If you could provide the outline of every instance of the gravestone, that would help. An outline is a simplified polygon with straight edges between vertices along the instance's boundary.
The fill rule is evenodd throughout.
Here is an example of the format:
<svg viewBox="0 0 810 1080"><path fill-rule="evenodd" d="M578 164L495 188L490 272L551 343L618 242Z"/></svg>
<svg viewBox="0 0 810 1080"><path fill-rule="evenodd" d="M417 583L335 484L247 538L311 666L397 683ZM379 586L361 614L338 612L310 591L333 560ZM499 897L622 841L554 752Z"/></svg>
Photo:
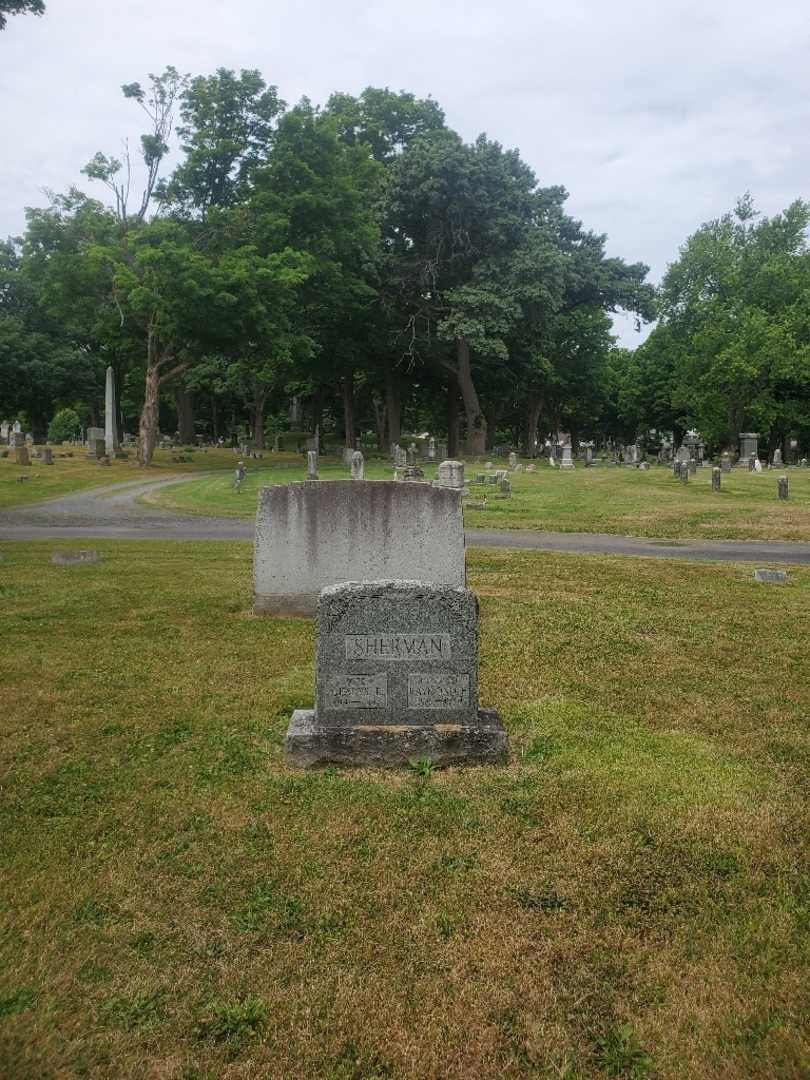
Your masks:
<svg viewBox="0 0 810 1080"><path fill-rule="evenodd" d="M309 450L307 453L307 480L318 480L318 454L317 450Z"/></svg>
<svg viewBox="0 0 810 1080"><path fill-rule="evenodd" d="M465 588L400 580L382 580L362 583L344 582L322 590L318 606L315 709L294 711L285 740L285 759L290 766L307 767L334 764L398 766L426 759L438 765L506 762L509 753L506 733L496 712L478 707L477 597Z"/></svg>
<svg viewBox="0 0 810 1080"><path fill-rule="evenodd" d="M593 449L592 445L585 445L585 467L592 467L594 459L593 454Z"/></svg>
<svg viewBox="0 0 810 1080"><path fill-rule="evenodd" d="M758 458L753 459L752 471L756 473L762 473L762 465Z"/></svg>
<svg viewBox="0 0 810 1080"><path fill-rule="evenodd" d="M344 466L351 467L353 454L356 452L350 447L344 447L342 451L342 459Z"/></svg>
<svg viewBox="0 0 810 1080"><path fill-rule="evenodd" d="M96 440L104 440L105 436L105 432L103 428L97 427L88 427L86 431L86 446L90 451L94 451Z"/></svg>
<svg viewBox="0 0 810 1080"><path fill-rule="evenodd" d="M428 460L436 460L436 441L434 437L430 437L428 442L427 455Z"/></svg>
<svg viewBox="0 0 810 1080"><path fill-rule="evenodd" d="M564 470L574 469L575 467L572 456L571 446L567 444L562 447L562 460L559 467Z"/></svg>
<svg viewBox="0 0 810 1080"><path fill-rule="evenodd" d="M53 450L49 447L44 447L41 452L41 457L43 464L48 465L53 465Z"/></svg>
<svg viewBox="0 0 810 1080"><path fill-rule="evenodd" d="M504 477L500 481L499 487L501 494L511 496L512 492L512 485L509 479Z"/></svg>
<svg viewBox="0 0 810 1080"><path fill-rule="evenodd" d="M759 433L739 433L740 447L739 464L744 467L750 459L758 454L758 443Z"/></svg>
<svg viewBox="0 0 810 1080"><path fill-rule="evenodd" d="M682 483L687 484L689 479L689 461L681 461L679 464L679 468L678 477Z"/></svg>
<svg viewBox="0 0 810 1080"><path fill-rule="evenodd" d="M714 467L712 470L712 491L721 491L721 467Z"/></svg>
<svg viewBox="0 0 810 1080"><path fill-rule="evenodd" d="M459 491L464 490L464 463L456 460L448 460L440 463L437 472L437 477L433 482L433 486L437 488L446 488Z"/></svg>
<svg viewBox="0 0 810 1080"><path fill-rule="evenodd" d="M766 583L785 583L787 580L787 573L781 570L765 569L756 569L754 572L754 578L757 582Z"/></svg>
<svg viewBox="0 0 810 1080"><path fill-rule="evenodd" d="M789 486L788 478L785 474L778 478L778 496L779 500L787 500L789 495L788 485Z"/></svg>
<svg viewBox="0 0 810 1080"><path fill-rule="evenodd" d="M808 464L808 459L806 458L802 458L800 462L800 467L805 468L807 468Z"/></svg>
<svg viewBox="0 0 810 1080"><path fill-rule="evenodd" d="M697 468L697 462L695 458L690 458L688 462L688 470L691 475L695 475Z"/></svg>
<svg viewBox="0 0 810 1080"><path fill-rule="evenodd" d="M646 460L642 460L638 466L639 470L646 471L650 468L649 464Z"/></svg>
<svg viewBox="0 0 810 1080"><path fill-rule="evenodd" d="M508 457L508 461L509 469L514 471L517 465L517 456L515 452L510 452Z"/></svg>
<svg viewBox="0 0 810 1080"><path fill-rule="evenodd" d="M781 449L778 448L774 451L772 464L775 468L783 466L782 454Z"/></svg>
<svg viewBox="0 0 810 1080"><path fill-rule="evenodd" d="M522 463L518 462L515 466L513 471L516 475L522 472L524 467Z"/></svg>
<svg viewBox="0 0 810 1080"><path fill-rule="evenodd" d="M29 452L27 447L24 443L20 443L16 447L15 453L16 463L19 466L30 466L30 461Z"/></svg>
<svg viewBox="0 0 810 1080"><path fill-rule="evenodd" d="M108 457L112 457L119 448L115 410L115 391L114 372L112 366L108 366L106 370L105 397L105 429L104 433L105 445L105 452Z"/></svg>
<svg viewBox="0 0 810 1080"><path fill-rule="evenodd" d="M412 442L408 447L406 459L406 464L410 466L415 466L417 458L417 446Z"/></svg>
<svg viewBox="0 0 810 1080"><path fill-rule="evenodd" d="M364 480L364 458L362 452L356 449L352 454L351 465L351 480Z"/></svg>
<svg viewBox="0 0 810 1080"><path fill-rule="evenodd" d="M553 453L551 453L548 458L548 462L551 468L556 469L557 467L555 457Z"/></svg>
<svg viewBox="0 0 810 1080"><path fill-rule="evenodd" d="M526 466L526 470L524 470L528 473L534 473L536 470L536 465L533 463L531 463Z"/></svg>
<svg viewBox="0 0 810 1080"><path fill-rule="evenodd" d="M55 564L60 565L68 565L91 564L100 562L100 556L98 552L94 550L81 550L77 551L57 552L52 553L51 561Z"/></svg>
<svg viewBox="0 0 810 1080"><path fill-rule="evenodd" d="M91 451L90 456L100 460L106 456L105 451L105 441L103 437L94 440L91 446Z"/></svg>
<svg viewBox="0 0 810 1080"><path fill-rule="evenodd" d="M428 583L465 585L464 546L460 491L439 489L428 484L370 480L359 483L347 479L338 481L302 481L260 489L256 523L254 558L254 609L256 613L314 616L322 588L347 580L380 580L405 576Z"/></svg>
<svg viewBox="0 0 810 1080"><path fill-rule="evenodd" d="M722 454L721 460L721 470L727 473L731 472L732 464L730 455L727 451Z"/></svg>

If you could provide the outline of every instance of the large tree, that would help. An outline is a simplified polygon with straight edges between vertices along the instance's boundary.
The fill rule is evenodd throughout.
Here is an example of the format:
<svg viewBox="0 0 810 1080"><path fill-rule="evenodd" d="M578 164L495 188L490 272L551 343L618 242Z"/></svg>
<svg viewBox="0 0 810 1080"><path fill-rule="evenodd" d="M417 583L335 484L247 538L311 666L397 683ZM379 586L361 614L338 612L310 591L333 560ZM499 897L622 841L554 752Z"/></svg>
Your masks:
<svg viewBox="0 0 810 1080"><path fill-rule="evenodd" d="M10 15L27 14L42 15L46 9L43 0L0 0L0 30L3 30L7 24L7 17Z"/></svg>

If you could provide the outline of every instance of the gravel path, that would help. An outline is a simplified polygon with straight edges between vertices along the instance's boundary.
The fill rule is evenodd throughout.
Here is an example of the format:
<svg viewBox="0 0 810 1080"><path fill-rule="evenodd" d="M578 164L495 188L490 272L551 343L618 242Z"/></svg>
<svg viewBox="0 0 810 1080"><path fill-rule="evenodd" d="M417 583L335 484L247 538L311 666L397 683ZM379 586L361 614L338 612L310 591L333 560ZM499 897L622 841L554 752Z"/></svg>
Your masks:
<svg viewBox="0 0 810 1080"><path fill-rule="evenodd" d="M165 512L136 502L141 494L184 480L198 479L203 473L171 475L145 481L135 481L87 490L46 502L5 510L0 516L0 540L47 539L104 539L253 540L253 520L206 517ZM528 530L468 529L465 534L468 546L666 558L810 564L810 543L788 542L674 540L585 533L563 533Z"/></svg>

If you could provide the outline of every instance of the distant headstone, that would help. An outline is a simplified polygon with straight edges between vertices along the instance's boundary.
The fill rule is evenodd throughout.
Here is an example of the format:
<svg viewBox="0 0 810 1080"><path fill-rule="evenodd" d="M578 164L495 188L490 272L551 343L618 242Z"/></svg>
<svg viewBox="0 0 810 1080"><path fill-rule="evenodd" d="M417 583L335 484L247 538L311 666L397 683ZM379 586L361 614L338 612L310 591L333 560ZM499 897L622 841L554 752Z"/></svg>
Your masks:
<svg viewBox="0 0 810 1080"><path fill-rule="evenodd" d="M505 495L511 496L512 492L512 486L511 481L507 478L502 478L499 485L500 492Z"/></svg>
<svg viewBox="0 0 810 1080"><path fill-rule="evenodd" d="M95 444L98 439L104 441L105 433L104 428L96 427L88 427L86 431L86 446L91 452L95 452Z"/></svg>
<svg viewBox="0 0 810 1080"><path fill-rule="evenodd" d="M526 470L524 470L528 473L534 473L536 470L536 465L533 463L531 463L526 466Z"/></svg>
<svg viewBox="0 0 810 1080"><path fill-rule="evenodd" d="M99 460L105 457L105 441L103 437L94 440L91 446L91 456Z"/></svg>
<svg viewBox="0 0 810 1080"><path fill-rule="evenodd" d="M493 462L491 461L487 461L484 466L486 470L491 470L493 467Z"/></svg>
<svg viewBox="0 0 810 1080"><path fill-rule="evenodd" d="M593 447L590 445L586 445L585 450L585 467L592 467L594 459L593 454Z"/></svg>
<svg viewBox="0 0 810 1080"><path fill-rule="evenodd" d="M257 613L289 615L314 615L321 588L346 580L381 580L402 576L431 583L463 586L465 581L464 544L460 492L418 483L343 480L307 482L261 488L257 512L254 557L254 608Z"/></svg>
<svg viewBox="0 0 810 1080"><path fill-rule="evenodd" d="M766 583L785 583L787 580L787 574L785 571L769 569L756 569L754 572L754 578L757 582Z"/></svg>
<svg viewBox="0 0 810 1080"><path fill-rule="evenodd" d="M428 441L427 456L428 460L436 460L436 441L434 437L430 437Z"/></svg>
<svg viewBox="0 0 810 1080"><path fill-rule="evenodd" d="M762 465L758 458L755 458L753 462L753 471L756 473L762 473Z"/></svg>
<svg viewBox="0 0 810 1080"><path fill-rule="evenodd" d="M779 500L787 500L789 495L789 484L787 475L783 475L778 478L778 496Z"/></svg>
<svg viewBox="0 0 810 1080"><path fill-rule="evenodd" d="M756 457L758 453L758 443L759 433L739 433L740 447L739 464L743 466L750 461L751 457Z"/></svg>
<svg viewBox="0 0 810 1080"><path fill-rule="evenodd" d="M727 451L722 454L721 460L721 470L726 473L731 472L732 464L730 455Z"/></svg>
<svg viewBox="0 0 810 1080"><path fill-rule="evenodd" d="M92 564L100 562L101 558L99 554L96 550L77 550L79 551L52 552L51 562L58 565L67 565Z"/></svg>
<svg viewBox="0 0 810 1080"><path fill-rule="evenodd" d="M464 463L456 460L448 460L440 463L437 472L437 477L433 482L433 486L439 488L446 488L460 491L464 489Z"/></svg>
<svg viewBox="0 0 810 1080"><path fill-rule="evenodd" d="M647 471L650 467L648 462L646 460L642 460L638 466L639 470L643 471Z"/></svg>
<svg viewBox="0 0 810 1080"><path fill-rule="evenodd" d="M27 446L23 443L17 445L15 452L16 465L21 466L30 466L30 461L29 452Z"/></svg>
<svg viewBox="0 0 810 1080"><path fill-rule="evenodd" d="M41 452L41 459L44 465L53 465L53 451L51 447L44 447Z"/></svg>
<svg viewBox="0 0 810 1080"><path fill-rule="evenodd" d="M697 462L695 458L690 458L688 462L688 470L691 475L695 475L697 468Z"/></svg>
<svg viewBox="0 0 810 1080"><path fill-rule="evenodd" d="M311 450L307 452L307 480L318 480L318 454L316 450Z"/></svg>
<svg viewBox="0 0 810 1080"><path fill-rule="evenodd" d="M721 467L714 467L712 470L712 491L721 491Z"/></svg>
<svg viewBox="0 0 810 1080"><path fill-rule="evenodd" d="M516 453L510 452L508 457L508 461L509 469L513 471L516 468L518 461Z"/></svg>
<svg viewBox="0 0 810 1080"><path fill-rule="evenodd" d="M678 475L681 482L687 485L689 478L689 461L681 461L679 464L679 471Z"/></svg>
<svg viewBox="0 0 810 1080"><path fill-rule="evenodd" d="M806 457L801 459L800 463L800 467L805 468L807 468L808 464L808 460Z"/></svg>
<svg viewBox="0 0 810 1080"><path fill-rule="evenodd" d="M782 466L783 462L782 457L782 450L778 448L774 451L772 464L776 468Z"/></svg>
<svg viewBox="0 0 810 1080"><path fill-rule="evenodd" d="M355 452L351 447L344 447L342 453L342 458L344 466L351 467L352 461L352 457Z"/></svg>
<svg viewBox="0 0 810 1080"><path fill-rule="evenodd" d="M412 466L416 465L417 455L417 446L412 442L407 449L406 464Z"/></svg>
<svg viewBox="0 0 810 1080"><path fill-rule="evenodd" d="M567 444L562 447L562 460L559 467L564 470L574 469L575 465L572 459L572 453L570 445Z"/></svg>
<svg viewBox="0 0 810 1080"><path fill-rule="evenodd" d="M556 469L557 467L555 456L552 452L548 457L548 462L551 468Z"/></svg>
<svg viewBox="0 0 810 1080"><path fill-rule="evenodd" d="M362 452L356 449L352 454L351 463L351 480L364 480L364 458Z"/></svg>
<svg viewBox="0 0 810 1080"><path fill-rule="evenodd" d="M477 641L478 604L475 595L467 589L402 580L383 580L363 583L343 582L321 592L318 607L315 709L294 711L285 740L285 759L290 766L309 767L333 764L399 766L426 759L438 765L506 762L508 755L507 736L496 712L478 708Z"/></svg>
<svg viewBox="0 0 810 1080"><path fill-rule="evenodd" d="M674 478L679 478L680 474L681 462L680 458L677 455L673 460L672 464L673 474Z"/></svg>
<svg viewBox="0 0 810 1080"><path fill-rule="evenodd" d="M523 472L524 467L522 463L518 462L515 466L513 472L516 474Z"/></svg>

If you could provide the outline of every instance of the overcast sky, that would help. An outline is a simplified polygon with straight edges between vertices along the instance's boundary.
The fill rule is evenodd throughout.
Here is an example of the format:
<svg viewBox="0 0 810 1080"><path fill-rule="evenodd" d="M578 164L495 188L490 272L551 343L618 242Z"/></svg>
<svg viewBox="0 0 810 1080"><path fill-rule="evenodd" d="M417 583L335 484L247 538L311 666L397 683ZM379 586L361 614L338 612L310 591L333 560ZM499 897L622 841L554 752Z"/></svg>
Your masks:
<svg viewBox="0 0 810 1080"><path fill-rule="evenodd" d="M609 253L649 264L656 281L695 227L730 208L738 195L750 189L760 210L769 214L810 193L810 10L806 0L656 0L567 0L558 4L509 0L181 0L48 0L45 17L13 16L0 36L0 237L22 231L25 206L46 204L43 188L63 190L73 183L94 189L78 171L98 149L117 154L124 135L136 141L142 129L136 104L121 97L120 86L172 65L191 74L208 74L218 67L257 68L290 104L305 94L319 104L334 90L356 93L369 84L434 97L445 110L448 124L470 140L482 131L520 152L543 184L563 184L570 193L568 209L588 227L608 234ZM617 325L625 344L636 345L639 336Z"/></svg>

